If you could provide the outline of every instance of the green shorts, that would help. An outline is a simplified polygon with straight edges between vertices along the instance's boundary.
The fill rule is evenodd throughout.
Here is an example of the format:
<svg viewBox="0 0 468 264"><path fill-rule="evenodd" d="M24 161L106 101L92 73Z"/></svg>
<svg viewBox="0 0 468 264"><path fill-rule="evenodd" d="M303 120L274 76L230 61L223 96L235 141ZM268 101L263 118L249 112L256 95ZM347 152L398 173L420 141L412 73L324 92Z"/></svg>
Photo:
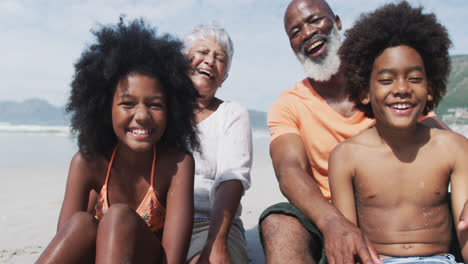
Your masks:
<svg viewBox="0 0 468 264"><path fill-rule="evenodd" d="M264 250L264 240L263 235L261 229L261 224L264 219L271 214L279 214L291 216L296 218L302 225L305 228L309 231L309 233L317 237L320 241L322 245L321 255L317 262L319 264L326 264L327 262L325 251L323 244L323 235L313 222L309 219L296 207L290 203L282 202L271 206L264 210L259 219L258 229L261 243Z"/></svg>

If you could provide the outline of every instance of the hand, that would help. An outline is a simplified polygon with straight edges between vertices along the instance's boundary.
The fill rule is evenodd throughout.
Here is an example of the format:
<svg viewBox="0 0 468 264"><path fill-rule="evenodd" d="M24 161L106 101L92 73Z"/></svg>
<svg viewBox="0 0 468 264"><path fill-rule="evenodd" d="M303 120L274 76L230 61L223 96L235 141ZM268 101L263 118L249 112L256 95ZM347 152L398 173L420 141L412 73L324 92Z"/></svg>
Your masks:
<svg viewBox="0 0 468 264"><path fill-rule="evenodd" d="M357 256L361 263L366 264L381 263L377 253L367 238L361 232L358 227L343 217L328 222L326 228L322 232L324 236L325 250L328 262L331 264L354 263Z"/></svg>
<svg viewBox="0 0 468 264"><path fill-rule="evenodd" d="M457 227L459 231L463 231L468 229L468 202L465 202L464 206L461 213L459 217L459 223Z"/></svg>
<svg viewBox="0 0 468 264"><path fill-rule="evenodd" d="M228 252L226 243L225 242L223 243L215 243L211 248L207 245L205 245L205 247L200 255L199 260L195 263L200 264L233 264Z"/></svg>

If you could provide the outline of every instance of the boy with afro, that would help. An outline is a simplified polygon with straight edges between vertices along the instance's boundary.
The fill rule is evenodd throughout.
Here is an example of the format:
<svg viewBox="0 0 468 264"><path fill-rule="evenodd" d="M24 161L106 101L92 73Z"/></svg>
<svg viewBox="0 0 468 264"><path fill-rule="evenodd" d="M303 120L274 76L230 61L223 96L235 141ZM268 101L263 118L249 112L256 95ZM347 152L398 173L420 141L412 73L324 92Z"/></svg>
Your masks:
<svg viewBox="0 0 468 264"><path fill-rule="evenodd" d="M435 108L446 90L446 81L450 66L448 52L451 43L445 28L438 23L434 14L424 14L422 8L413 8L405 0L397 4L388 4L371 13L362 15L352 28L346 32L346 38L340 51L346 76L349 82L349 93L357 108L376 121L374 126L341 143L332 151L329 161L329 178L333 203L348 220L358 225L379 255L383 263L456 263L454 256L449 254L450 248L452 223L450 209L451 205L464 260L468 260L468 253L466 223L459 219L468 195L468 139L453 132L429 128L417 122L419 116ZM448 190L451 183L451 203Z"/></svg>

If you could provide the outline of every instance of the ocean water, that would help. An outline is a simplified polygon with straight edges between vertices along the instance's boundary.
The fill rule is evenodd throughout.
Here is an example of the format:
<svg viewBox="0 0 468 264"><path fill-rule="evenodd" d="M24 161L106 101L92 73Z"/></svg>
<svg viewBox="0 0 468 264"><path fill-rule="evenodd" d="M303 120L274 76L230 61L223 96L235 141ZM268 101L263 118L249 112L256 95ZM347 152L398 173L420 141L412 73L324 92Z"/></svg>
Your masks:
<svg viewBox="0 0 468 264"><path fill-rule="evenodd" d="M76 141L70 135L68 131L68 127L52 126L10 125L3 123L0 127L0 168L27 168L68 166L73 156L77 150ZM255 153L261 153L267 155L268 151L269 136L268 131L266 129L253 129L253 148Z"/></svg>

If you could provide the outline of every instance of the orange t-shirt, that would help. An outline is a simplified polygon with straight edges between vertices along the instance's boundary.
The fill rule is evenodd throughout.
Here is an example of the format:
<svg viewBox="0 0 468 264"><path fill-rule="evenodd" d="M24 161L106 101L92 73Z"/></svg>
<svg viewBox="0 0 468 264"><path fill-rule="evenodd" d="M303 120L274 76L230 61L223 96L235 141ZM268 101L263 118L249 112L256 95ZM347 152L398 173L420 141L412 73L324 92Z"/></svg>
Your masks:
<svg viewBox="0 0 468 264"><path fill-rule="evenodd" d="M307 78L300 82L296 83L294 88L281 93L279 97L272 105L268 113L268 125L271 137L270 142L282 135L292 133L301 136L302 141L306 150L313 174L315 180L318 184L323 195L329 200L331 199L328 178L328 161L329 155L333 148L343 141L374 125L376 120L365 117L363 112L358 111L349 118L344 117L331 108L325 100L312 88ZM426 116L420 119L420 121L435 114L431 112Z"/></svg>

